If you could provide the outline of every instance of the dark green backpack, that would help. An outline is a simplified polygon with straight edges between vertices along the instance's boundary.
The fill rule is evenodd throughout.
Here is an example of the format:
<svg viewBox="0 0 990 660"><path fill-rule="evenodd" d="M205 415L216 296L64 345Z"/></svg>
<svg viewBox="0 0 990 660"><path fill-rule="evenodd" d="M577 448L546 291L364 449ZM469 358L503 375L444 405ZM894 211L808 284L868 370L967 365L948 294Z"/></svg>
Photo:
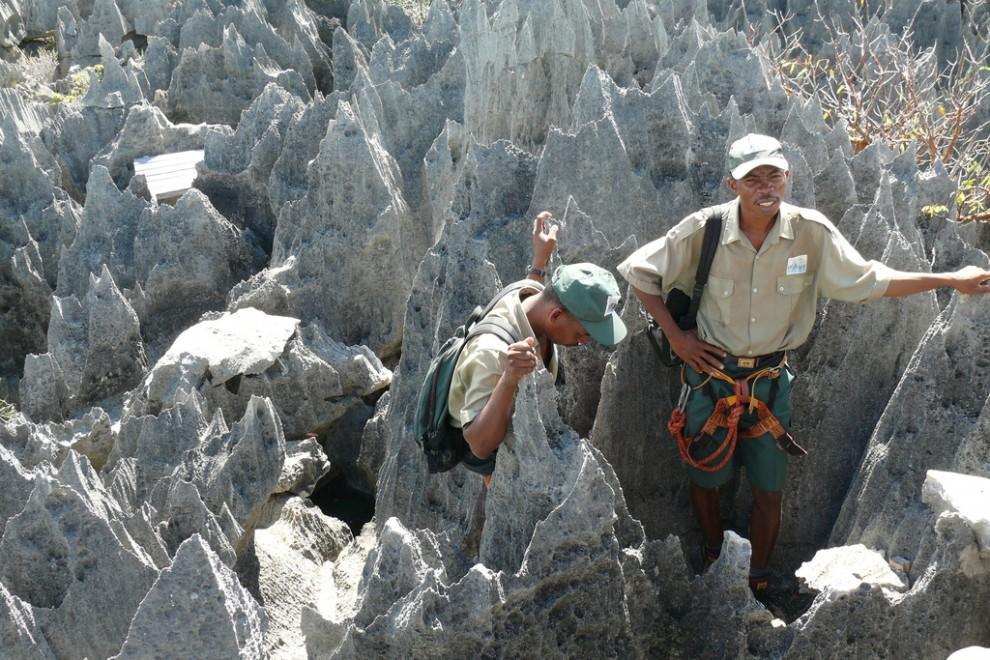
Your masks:
<svg viewBox="0 0 990 660"><path fill-rule="evenodd" d="M507 344L519 341L509 323L499 318L485 318L499 301L508 294L523 288L543 289L542 284L531 280L524 280L505 286L485 307L477 306L464 324L457 328L453 336L446 340L431 361L419 393L416 412L415 429L416 438L425 453L430 473L444 472L453 468L461 461L467 448L461 429L451 425L448 404L449 391L458 359L468 341L482 334L494 334Z"/></svg>

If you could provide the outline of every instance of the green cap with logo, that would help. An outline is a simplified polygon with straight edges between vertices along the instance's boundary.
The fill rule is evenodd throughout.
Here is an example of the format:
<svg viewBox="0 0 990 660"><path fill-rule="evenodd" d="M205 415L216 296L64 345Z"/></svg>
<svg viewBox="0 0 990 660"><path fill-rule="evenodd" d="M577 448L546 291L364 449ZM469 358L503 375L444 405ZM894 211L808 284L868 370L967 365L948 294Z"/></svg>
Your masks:
<svg viewBox="0 0 990 660"><path fill-rule="evenodd" d="M783 147L777 139L766 135L756 134L748 134L732 143L729 150L728 163L730 174L734 180L739 180L755 168L765 165L771 165L782 170L789 170L789 165L783 154Z"/></svg>
<svg viewBox="0 0 990 660"><path fill-rule="evenodd" d="M594 264L588 263L577 263L558 267L552 275L551 284L563 306L578 320L595 341L606 346L615 345L626 336L626 326L614 309L621 299L617 283L610 272Z"/></svg>

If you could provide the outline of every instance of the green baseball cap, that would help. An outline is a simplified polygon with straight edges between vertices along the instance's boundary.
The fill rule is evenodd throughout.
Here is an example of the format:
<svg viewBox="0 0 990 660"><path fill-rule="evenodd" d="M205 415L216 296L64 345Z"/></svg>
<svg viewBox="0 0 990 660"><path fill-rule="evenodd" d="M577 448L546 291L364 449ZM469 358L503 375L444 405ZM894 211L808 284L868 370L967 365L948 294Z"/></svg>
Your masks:
<svg viewBox="0 0 990 660"><path fill-rule="evenodd" d="M568 312L578 319L587 332L599 343L608 346L615 345L626 336L626 326L614 309L621 299L618 286L611 273L595 264L587 263L577 263L558 267L552 275L551 284L559 299Z"/></svg>
<svg viewBox="0 0 990 660"><path fill-rule="evenodd" d="M729 171L733 179L739 180L755 168L765 165L771 165L782 170L789 170L789 165L783 154L782 144L776 139L767 135L755 134L748 134L730 144L728 159Z"/></svg>

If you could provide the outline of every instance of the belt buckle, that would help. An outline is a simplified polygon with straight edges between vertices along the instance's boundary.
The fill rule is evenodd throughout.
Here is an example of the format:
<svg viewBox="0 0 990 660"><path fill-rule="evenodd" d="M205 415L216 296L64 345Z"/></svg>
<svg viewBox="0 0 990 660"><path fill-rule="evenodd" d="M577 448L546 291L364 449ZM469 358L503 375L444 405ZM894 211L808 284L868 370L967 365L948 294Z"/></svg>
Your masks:
<svg viewBox="0 0 990 660"><path fill-rule="evenodd" d="M744 369L750 369L755 367L757 362L756 358L737 358L737 367Z"/></svg>

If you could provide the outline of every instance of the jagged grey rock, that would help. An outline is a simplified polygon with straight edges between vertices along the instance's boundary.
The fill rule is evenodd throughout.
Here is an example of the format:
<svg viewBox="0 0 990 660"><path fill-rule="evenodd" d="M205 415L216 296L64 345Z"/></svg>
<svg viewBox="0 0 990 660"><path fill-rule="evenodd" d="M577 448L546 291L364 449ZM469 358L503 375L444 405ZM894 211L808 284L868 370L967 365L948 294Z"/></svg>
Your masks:
<svg viewBox="0 0 990 660"><path fill-rule="evenodd" d="M156 415L124 415L117 438L104 469L106 480L119 502L133 509L148 498L149 493L161 479L171 474L181 462L184 454L196 448L207 434L210 424L202 397L193 391L176 392L171 406ZM132 462L118 465L130 458Z"/></svg>
<svg viewBox="0 0 990 660"><path fill-rule="evenodd" d="M99 277L90 276L89 290L82 304L73 296L65 298L54 297L48 336L53 372L36 371L27 372L21 383L25 414L35 421L41 421L57 411L57 422L82 406L128 390L140 381L148 368L137 315L120 292L105 265ZM52 399L46 400L36 395L54 383L57 391ZM46 380L36 383L34 379L40 376Z"/></svg>
<svg viewBox="0 0 990 660"><path fill-rule="evenodd" d="M832 544L859 542L887 551L889 555L916 556L925 536L923 532L932 522L930 513L917 507L905 513L907 503L920 501L925 473L900 467L905 465L938 466L964 472L980 470L980 447L985 440L990 406L990 384L980 370L973 371L972 365L986 362L984 347L987 341L985 322L990 307L984 299L954 295L949 305L932 325L911 358L865 449L862 466L852 482L830 537ZM914 441L921 438L938 438L937 442Z"/></svg>
<svg viewBox="0 0 990 660"><path fill-rule="evenodd" d="M155 413L171 406L180 392L195 390L204 396L210 409L222 409L226 418L239 419L254 395L270 397L277 408L286 433L293 437L322 432L363 398L379 391L389 384L391 374L366 347L346 347L327 336L316 326L299 327L299 319L265 314L250 306L200 323L184 331L151 370L141 388L129 399L128 408L134 414Z"/></svg>
<svg viewBox="0 0 990 660"><path fill-rule="evenodd" d="M36 135L41 135L49 124L55 121L57 113L50 107L33 102L31 97L27 92L0 84L0 116L11 118L20 132ZM13 71L20 71L12 65L2 62L0 67L6 67L6 75L15 75Z"/></svg>
<svg viewBox="0 0 990 660"><path fill-rule="evenodd" d="M242 232L217 212L201 192L191 189L182 195L173 207L165 206L144 209L136 232L133 253L137 289L130 299L144 326L168 331L212 309L220 308L226 291L234 284L257 270L264 258L259 248L248 241Z"/></svg>
<svg viewBox="0 0 990 660"><path fill-rule="evenodd" d="M148 45L145 51L144 64L144 72L149 84L148 95L152 98L156 98L157 92L167 90L171 84L172 74L178 62L178 53L169 40L159 36L153 35L148 37Z"/></svg>
<svg viewBox="0 0 990 660"><path fill-rule="evenodd" d="M0 47L5 48L12 48L17 46L26 34L25 25L25 19L29 14L26 8L20 0L13 0L5 6L4 10L0 15Z"/></svg>
<svg viewBox="0 0 990 660"><path fill-rule="evenodd" d="M8 657L26 660L54 660L54 656L39 626L33 607L8 591L0 581L0 643Z"/></svg>
<svg viewBox="0 0 990 660"><path fill-rule="evenodd" d="M375 526L367 523L358 536L342 550L335 561L322 564L319 569L316 597L311 605L303 606L301 613L301 628L306 639L306 651L311 656L317 654L319 650L336 647L348 621L353 618L357 605L358 588L368 556L376 544Z"/></svg>
<svg viewBox="0 0 990 660"><path fill-rule="evenodd" d="M100 32L98 44L99 52L103 69L99 76L92 73L89 87L81 102L84 106L106 108L130 107L144 101L144 94L133 68L124 69L117 57L112 46ZM110 5L114 5L114 0L106 0Z"/></svg>
<svg viewBox="0 0 990 660"><path fill-rule="evenodd" d="M391 70L392 63L388 64L386 70L379 73L385 80L381 81L374 77L375 72L362 70L352 86L352 95L363 124L373 133L380 133L381 142L395 158L402 175L403 195L415 210L421 203L422 160L448 119L459 120L463 114L464 64L458 50L448 52L442 51L435 54L423 53L419 56L426 61L426 70L420 73L428 78L421 84L409 84L408 88L392 79L402 74ZM423 253L430 243L424 243L418 234L414 246Z"/></svg>
<svg viewBox="0 0 990 660"><path fill-rule="evenodd" d="M9 422L0 428L0 443L12 452L25 469L33 470L46 463L55 469L59 468L72 450L87 457L98 470L103 466L116 441L116 437L109 414L96 406L83 415L62 423L35 424L25 419Z"/></svg>
<svg viewBox="0 0 990 660"><path fill-rule="evenodd" d="M102 41L112 48L118 47L130 29L115 0L93 0L88 16L80 24L77 39L72 53L73 59L85 61L89 58L100 58L103 52Z"/></svg>
<svg viewBox="0 0 990 660"><path fill-rule="evenodd" d="M268 186L273 167L281 155L287 133L297 115L303 111L303 101L271 82L243 113L233 135L226 131L211 129L206 134L204 161L200 169L195 186L207 194L216 208L237 225L249 229L259 237L259 242L269 251L274 234L279 207L273 207L269 197ZM298 161L299 153L291 153L290 158Z"/></svg>
<svg viewBox="0 0 990 660"><path fill-rule="evenodd" d="M101 153L115 140L124 125L128 110L122 107L113 107L109 108L71 104L63 112L63 118L57 130L51 129L46 130L46 134L55 133L49 139L54 145L53 152L62 170L60 185L76 200L81 203L85 202L90 192L88 181L91 174L91 163L94 157Z"/></svg>
<svg viewBox="0 0 990 660"><path fill-rule="evenodd" d="M117 286L131 290L137 284L133 252L135 238L146 202L127 191L118 190L105 166L95 165L89 178L86 203L83 209L81 224L72 244L66 247L59 261L59 274L56 292L57 296L82 299L87 295L90 278L104 269L108 270Z"/></svg>
<svg viewBox="0 0 990 660"><path fill-rule="evenodd" d="M2 537L7 520L21 511L33 486L34 476L31 472L25 469L12 451L0 443L0 477L6 486L0 496L0 537Z"/></svg>
<svg viewBox="0 0 990 660"><path fill-rule="evenodd" d="M330 471L331 464L328 460L324 451L315 438L308 438L301 441L286 441L286 455L278 482L273 492L278 493L290 493L304 497L309 496L319 480Z"/></svg>
<svg viewBox="0 0 990 660"><path fill-rule="evenodd" d="M483 1L468 0L461 9L459 41L466 67L464 123L467 130L484 143L504 138L528 149L543 144L549 126L571 126L573 100L589 65L598 64L627 86L635 70L634 59L641 60L645 51L658 50L664 45L661 30L632 29L632 22L622 14L642 16L644 8L634 1L621 10L613 3L598 3L592 7L570 0L556 0L544 3L505 2L491 18ZM567 24L570 28L564 32L550 26ZM602 24L616 29L603 31Z"/></svg>
<svg viewBox="0 0 990 660"><path fill-rule="evenodd" d="M233 284L256 271L264 260L264 253L250 241L250 237L221 216L200 191L188 190L173 207L152 205L128 191L119 192L105 168L95 167L90 183L91 200L76 239L63 255L60 271L64 291L83 296L90 273L97 273L105 265L138 316L145 338L154 339L167 335L204 312L217 307Z"/></svg>
<svg viewBox="0 0 990 660"><path fill-rule="evenodd" d="M346 24L356 40L369 50L383 37L387 35L395 41L401 41L411 36L413 29L413 24L409 16L397 6L382 0L356 0L348 7Z"/></svg>
<svg viewBox="0 0 990 660"><path fill-rule="evenodd" d="M62 245L71 241L79 221L77 207L56 184L61 178L60 168L39 137L21 129L14 116L0 117L0 160L4 165L5 176L0 177L0 302L5 311L0 322L0 336L6 349L0 359L0 371L17 373L26 354L43 352L45 328L48 322L48 300L56 281L58 252Z"/></svg>
<svg viewBox="0 0 990 660"><path fill-rule="evenodd" d="M223 315L218 319L197 324L180 335L150 373L145 388L147 398L163 407L170 406L178 392L195 388L207 377L219 386L239 375L254 376L262 373L271 366L283 351L289 339L297 330L298 320L286 317L273 317L249 308L232 314Z"/></svg>
<svg viewBox="0 0 990 660"><path fill-rule="evenodd" d="M191 482L169 476L158 481L148 498L157 504L152 516L156 531L167 553L174 557L183 542L198 534L225 565L233 567L237 559L235 548L241 540L243 528L230 519L229 508L216 514L208 509L197 487Z"/></svg>
<svg viewBox="0 0 990 660"><path fill-rule="evenodd" d="M889 653L940 657L960 648L981 643L985 635L985 623L974 603L982 602L990 589L990 564L985 551L976 543L976 532L971 521L951 510L944 510L935 521L929 521L915 540L920 544L920 550L911 568L912 582L910 590L904 594L894 594L878 586L864 586L850 593L836 594L826 591L817 597L809 610L791 625L796 634L788 653L794 657L818 657L842 652L862 656ZM845 630L845 635L835 637L836 629ZM856 616L863 611L870 611L870 617Z"/></svg>
<svg viewBox="0 0 990 660"><path fill-rule="evenodd" d="M85 458L72 452L56 477L39 477L23 511L9 520L0 543L0 579L11 592L38 608L50 608L42 622L45 637L57 657L108 657L119 649L133 614L157 574L157 569L148 554L134 541L121 522L121 511Z"/></svg>
<svg viewBox="0 0 990 660"><path fill-rule="evenodd" d="M270 313L289 313L307 322L318 320L331 336L348 344L364 344L381 355L396 352L400 340L402 308L409 289L400 283L411 282L418 256L409 246L417 244L416 230L400 188L400 174L394 160L357 117L349 104L341 102L315 159L307 169L310 186L304 198L282 209L276 230L271 265L252 282L250 288L261 291L248 302ZM265 295L264 283L274 283L281 295ZM353 180L365 183L355 188ZM346 278L347 286L341 286L341 278ZM239 307L236 297L231 306ZM239 297L251 296L250 290ZM347 271L338 270L346 263Z"/></svg>
<svg viewBox="0 0 990 660"><path fill-rule="evenodd" d="M182 463L173 474L178 478L191 482L197 486L207 507L216 514L221 514L224 508L228 508L234 520L243 527L253 523L255 517L278 483L285 454L285 442L277 412L269 400L253 396L243 416L228 432L212 434L194 450L185 454Z"/></svg>
<svg viewBox="0 0 990 660"><path fill-rule="evenodd" d="M267 188L271 208L276 216L283 206L304 196L308 186L306 175L308 164L317 154L328 127L336 115L339 96L336 92L325 97L318 92L311 103L305 105L301 113L293 116L286 128L281 150L276 160L272 166Z"/></svg>
<svg viewBox="0 0 990 660"><path fill-rule="evenodd" d="M235 574L223 564L198 535L194 535L180 546L171 566L162 571L138 607L119 653L112 656L116 660L128 658L223 657L265 658L264 638L268 628L268 618L265 612L239 583Z"/></svg>
<svg viewBox="0 0 990 660"><path fill-rule="evenodd" d="M175 67L167 93L167 113L173 121L223 123L236 126L241 113L269 82L275 82L285 89L307 101L312 97L302 76L294 70L283 68L268 56L263 45L249 46L234 25L224 27L222 43L219 47L201 45L196 49L183 50Z"/></svg>

